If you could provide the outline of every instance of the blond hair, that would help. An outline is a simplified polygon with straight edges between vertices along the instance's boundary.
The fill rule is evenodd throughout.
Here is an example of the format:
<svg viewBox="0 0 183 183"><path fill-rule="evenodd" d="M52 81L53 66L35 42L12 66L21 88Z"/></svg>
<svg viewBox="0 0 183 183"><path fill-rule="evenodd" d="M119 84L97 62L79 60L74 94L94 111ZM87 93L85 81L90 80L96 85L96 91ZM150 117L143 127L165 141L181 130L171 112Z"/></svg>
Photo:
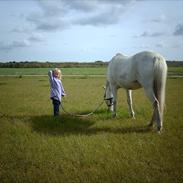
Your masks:
<svg viewBox="0 0 183 183"><path fill-rule="evenodd" d="M53 70L54 76L55 77L61 80L62 76L61 70L57 68L56 68Z"/></svg>

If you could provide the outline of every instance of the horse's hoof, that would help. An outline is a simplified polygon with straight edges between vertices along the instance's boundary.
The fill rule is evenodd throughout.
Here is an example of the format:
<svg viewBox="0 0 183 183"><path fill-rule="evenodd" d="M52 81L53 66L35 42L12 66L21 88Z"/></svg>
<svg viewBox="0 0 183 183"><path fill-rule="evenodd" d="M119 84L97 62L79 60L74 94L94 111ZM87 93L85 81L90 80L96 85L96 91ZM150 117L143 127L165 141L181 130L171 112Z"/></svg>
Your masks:
<svg viewBox="0 0 183 183"><path fill-rule="evenodd" d="M147 126L150 128L154 127L153 126L153 123L149 123Z"/></svg>
<svg viewBox="0 0 183 183"><path fill-rule="evenodd" d="M132 120L133 119L137 119L135 117L135 113L131 113Z"/></svg>
<svg viewBox="0 0 183 183"><path fill-rule="evenodd" d="M161 134L162 130L162 127L157 127L157 133L160 134Z"/></svg>
<svg viewBox="0 0 183 183"><path fill-rule="evenodd" d="M113 113L112 118L116 118L116 116L118 115L114 114Z"/></svg>

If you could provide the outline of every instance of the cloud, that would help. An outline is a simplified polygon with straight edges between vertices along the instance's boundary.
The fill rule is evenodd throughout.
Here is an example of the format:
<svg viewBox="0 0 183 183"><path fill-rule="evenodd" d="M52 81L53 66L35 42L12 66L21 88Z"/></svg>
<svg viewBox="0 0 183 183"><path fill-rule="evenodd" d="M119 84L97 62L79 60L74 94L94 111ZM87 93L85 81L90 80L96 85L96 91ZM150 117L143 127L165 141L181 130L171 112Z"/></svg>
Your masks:
<svg viewBox="0 0 183 183"><path fill-rule="evenodd" d="M12 28L11 32L20 33L29 33L33 31L31 28L25 27L17 27L13 29Z"/></svg>
<svg viewBox="0 0 183 183"><path fill-rule="evenodd" d="M80 11L87 12L97 11L101 9L102 5L103 7L112 6L123 6L123 7L127 6L133 2L135 1L133 0L68 0L70 1L66 0L63 0L63 2L65 2L68 6L70 8L74 10Z"/></svg>
<svg viewBox="0 0 183 183"><path fill-rule="evenodd" d="M117 9L116 7L114 12L114 9L115 8L110 8L107 10L106 10L103 12L98 13L91 16L85 17L83 17L73 22L76 24L83 25L91 25L95 26L108 25L115 24L119 22L121 15L122 7L117 7Z"/></svg>
<svg viewBox="0 0 183 183"><path fill-rule="evenodd" d="M136 46L133 46L133 48L140 49L152 49L153 47L160 48L165 48L166 47L164 43L162 42L155 44L146 44L142 43Z"/></svg>
<svg viewBox="0 0 183 183"><path fill-rule="evenodd" d="M76 0L55 0L51 1L47 0L36 0L41 10L40 12L35 12L31 14L27 17L27 21L31 23L34 26L35 30L50 32L53 31L62 31L69 28L72 25L87 25L98 26L115 24L119 22L122 15L131 3L135 1L131 0L122 0L124 1L118 0Z"/></svg>
<svg viewBox="0 0 183 183"><path fill-rule="evenodd" d="M63 30L67 27L66 24L65 24L61 21L56 22L55 20L55 22L49 21L51 22L41 21L37 23L36 28L38 30L47 31L49 32L57 30Z"/></svg>
<svg viewBox="0 0 183 183"><path fill-rule="evenodd" d="M6 50L6 51L14 49L19 48L29 47L30 46L30 42L27 40L24 40L20 41L14 41L10 43L6 44L5 45L2 41L0 45L0 50Z"/></svg>
<svg viewBox="0 0 183 183"><path fill-rule="evenodd" d="M175 28L175 30L173 34L173 35L178 36L183 36L183 24L178 24Z"/></svg>
<svg viewBox="0 0 183 183"><path fill-rule="evenodd" d="M36 30L45 31L49 32L53 31L66 29L68 26L67 22L66 22L59 17L54 17L47 15L46 16L43 14L34 13L34 14L29 15L27 18L28 21L32 23L35 27Z"/></svg>
<svg viewBox="0 0 183 183"><path fill-rule="evenodd" d="M68 12L72 10L76 11L89 12L95 10L97 8L99 1L100 0L35 0L41 8L45 14L46 14L50 16L57 16L61 14L63 14L63 15ZM104 0L101 2L106 1Z"/></svg>
<svg viewBox="0 0 183 183"><path fill-rule="evenodd" d="M63 4L66 8L67 9L75 10L76 11L89 12L93 11L97 8L98 2L98 0L91 0L93 1L89 0L68 0L70 1L66 0L61 1L63 2Z"/></svg>
<svg viewBox="0 0 183 183"><path fill-rule="evenodd" d="M122 16L131 5L134 1L130 0L122 0L124 1L118 0L112 0L114 1L108 0L104 0L102 1L98 0L90 1L86 0L86 2L94 2L94 3L91 7L90 5L90 9L89 13L86 13L82 16L74 20L72 23L82 25L102 26L105 26L119 23L121 19ZM83 1L79 1L77 2L81 2ZM98 6L95 6L96 5Z"/></svg>
<svg viewBox="0 0 183 183"><path fill-rule="evenodd" d="M162 48L166 47L165 46L165 44L163 43L159 43L155 44L155 47Z"/></svg>
<svg viewBox="0 0 183 183"><path fill-rule="evenodd" d="M33 34L27 39L31 42L43 42L44 40L43 36L41 35L43 34L37 34L39 33L35 34L36 33Z"/></svg>
<svg viewBox="0 0 183 183"><path fill-rule="evenodd" d="M15 40L9 43L0 42L0 50L8 51L13 50L19 48L24 48L32 46L34 43L43 42L44 40L44 39L42 35L43 34L36 33L35 35L35 33L31 35L26 39L20 40Z"/></svg>
<svg viewBox="0 0 183 183"><path fill-rule="evenodd" d="M161 14L161 15L150 20L151 22L160 23L165 21L166 20L166 16L163 14Z"/></svg>
<svg viewBox="0 0 183 183"><path fill-rule="evenodd" d="M65 9L61 0L36 0L36 2L37 2L39 6L42 10L44 12L45 16L57 16L63 13L65 13L64 9Z"/></svg>
<svg viewBox="0 0 183 183"><path fill-rule="evenodd" d="M149 31L145 31L141 34L136 36L134 36L134 38L147 37L159 37L165 35L165 34L161 32L157 32L151 33Z"/></svg>

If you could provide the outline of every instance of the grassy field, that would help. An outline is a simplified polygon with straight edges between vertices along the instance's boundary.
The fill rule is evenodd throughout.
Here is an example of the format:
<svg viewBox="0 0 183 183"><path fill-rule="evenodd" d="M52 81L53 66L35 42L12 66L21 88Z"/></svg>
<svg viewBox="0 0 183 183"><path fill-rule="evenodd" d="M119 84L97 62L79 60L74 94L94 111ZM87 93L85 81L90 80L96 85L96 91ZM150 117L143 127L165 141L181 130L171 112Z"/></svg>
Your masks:
<svg viewBox="0 0 183 183"><path fill-rule="evenodd" d="M33 75L47 75L48 72L50 68L0 68L0 75ZM92 68L62 68L62 74L65 75L102 75L106 74L106 68L104 67L96 67Z"/></svg>
<svg viewBox="0 0 183 183"><path fill-rule="evenodd" d="M16 76L25 75L47 75L48 71L51 68L0 68L0 75L18 75ZM106 73L107 68L105 67L96 67L92 68L93 67L89 68L62 68L62 71L63 75L105 75ZM173 75L183 75L183 67L169 67L168 70L168 74Z"/></svg>
<svg viewBox="0 0 183 183"><path fill-rule="evenodd" d="M183 67L169 67L168 69L168 73L171 74L183 75Z"/></svg>
<svg viewBox="0 0 183 183"><path fill-rule="evenodd" d="M0 174L0 182L33 182L94 183L118 183L125 182L129 183L138 182L154 182L169 183L183 182L183 117L182 113L183 109L183 101L182 96L183 82L183 78L171 79L169 77L167 84L166 107L164 129L161 135L157 134L155 129L149 130L146 126L151 117L152 109L150 104L144 95L143 90L138 90L134 92L134 106L136 113L136 120L132 120L129 116L125 93L121 88L118 93L118 115L116 119L111 118L111 114L106 111L106 106L102 105L100 109L93 115L85 118L78 118L72 117L62 112L60 117L56 118L52 117L52 105L49 99L49 85L47 77L25 77L21 78L11 77L0 77ZM71 112L83 113L92 111L103 99L103 91L102 87L105 82L105 78L95 77L75 77L71 78L64 78L63 82L67 95L63 100L63 104L66 109Z"/></svg>

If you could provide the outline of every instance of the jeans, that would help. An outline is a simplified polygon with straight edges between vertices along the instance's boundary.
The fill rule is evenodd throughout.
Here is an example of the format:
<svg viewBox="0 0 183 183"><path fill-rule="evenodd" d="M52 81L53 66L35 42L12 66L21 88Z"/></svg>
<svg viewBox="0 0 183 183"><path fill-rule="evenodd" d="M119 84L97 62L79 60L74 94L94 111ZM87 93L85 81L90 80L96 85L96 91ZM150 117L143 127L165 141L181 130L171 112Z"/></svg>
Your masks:
<svg viewBox="0 0 183 183"><path fill-rule="evenodd" d="M57 99L52 98L53 108L54 116L58 116L59 115L59 111L60 101L56 100Z"/></svg>

